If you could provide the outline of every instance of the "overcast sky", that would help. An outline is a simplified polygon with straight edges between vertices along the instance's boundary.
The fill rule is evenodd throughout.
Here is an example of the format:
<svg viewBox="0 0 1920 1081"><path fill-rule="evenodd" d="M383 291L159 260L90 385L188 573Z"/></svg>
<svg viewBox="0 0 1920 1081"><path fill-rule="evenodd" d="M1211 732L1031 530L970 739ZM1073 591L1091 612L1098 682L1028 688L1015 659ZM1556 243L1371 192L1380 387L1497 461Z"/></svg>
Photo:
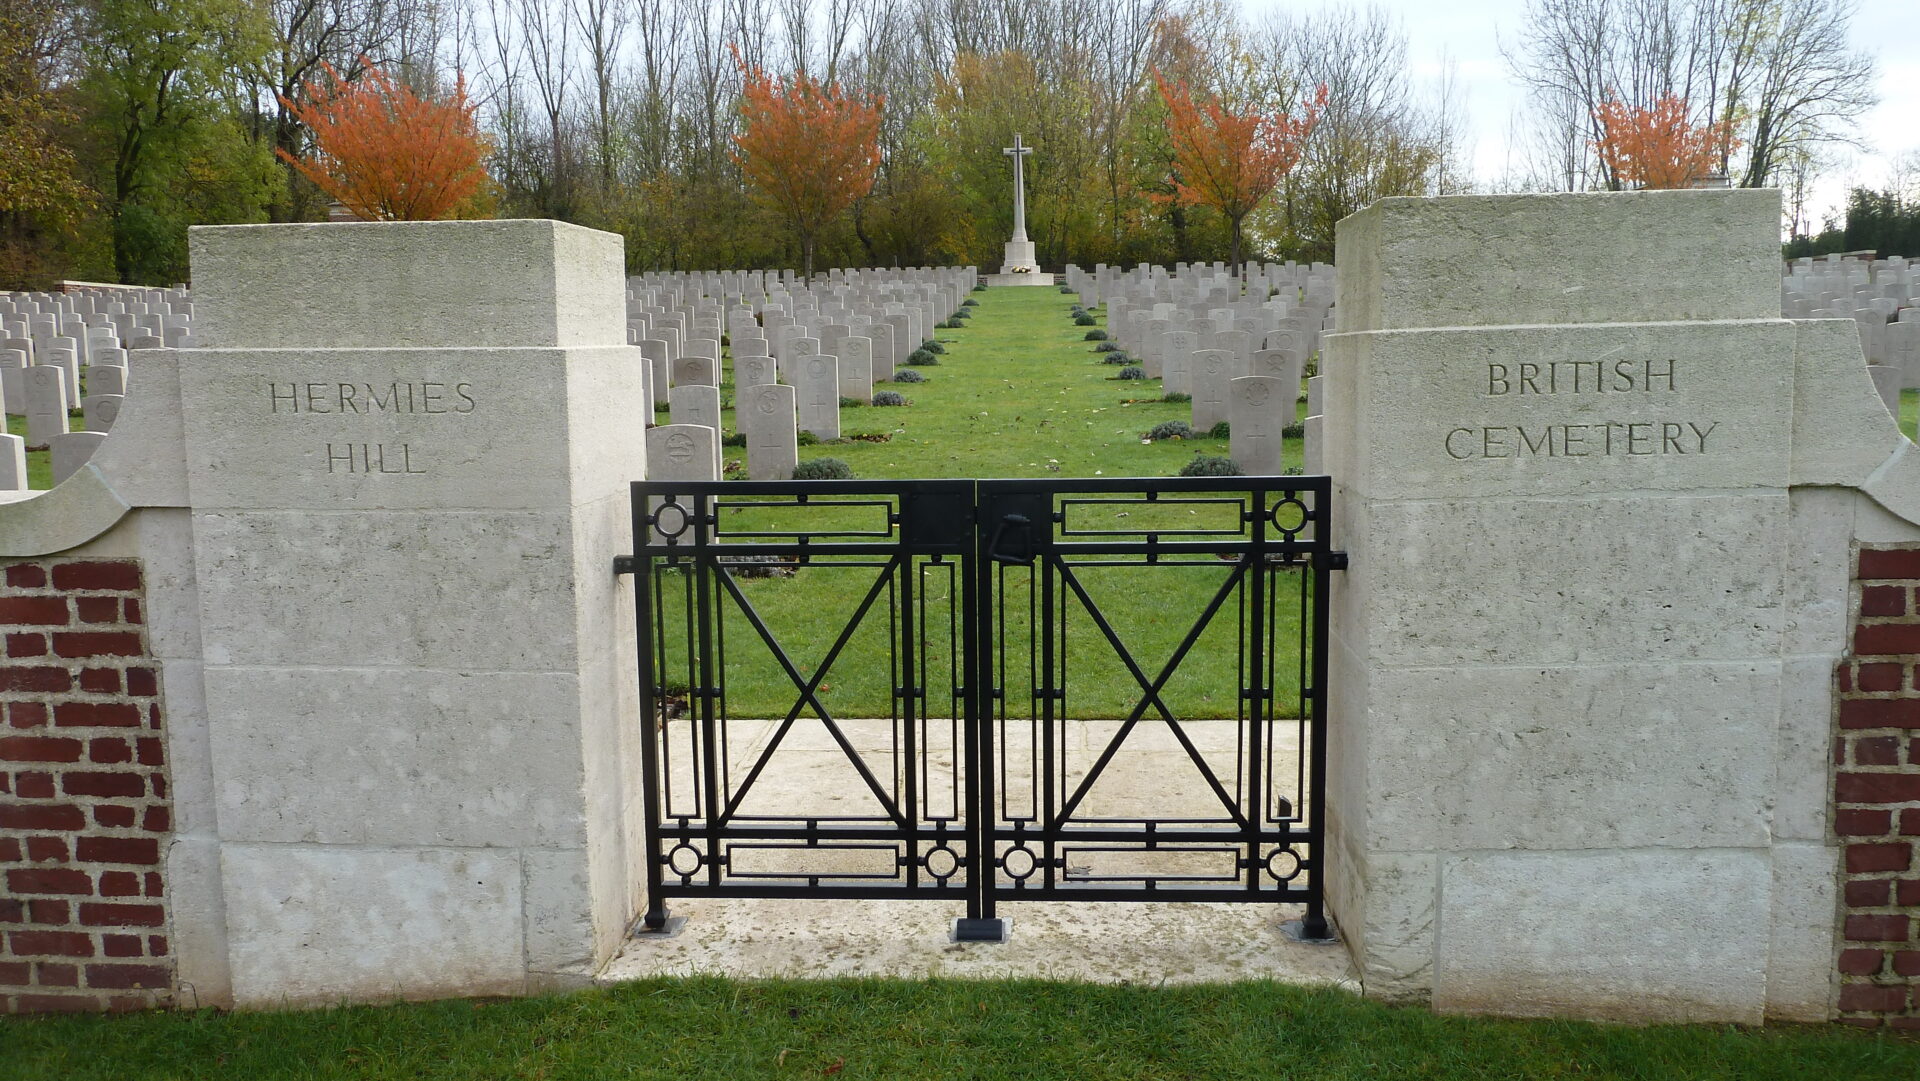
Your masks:
<svg viewBox="0 0 1920 1081"><path fill-rule="evenodd" d="M1476 176L1485 183L1509 171L1508 131L1513 114L1524 105L1523 95L1509 77L1499 45L1516 37L1526 0L1372 0L1400 18L1409 37L1409 59L1414 77L1432 82L1448 60L1454 65L1469 127L1470 158ZM1920 0L1859 0L1852 31L1856 47L1877 58L1879 105L1863 118L1858 134L1868 152L1837 151L1843 162L1832 167L1816 192L1815 227L1828 208L1838 205L1851 185L1877 186L1886 183L1891 158L1920 148ZM1314 0L1277 4L1272 0L1246 0L1246 7L1258 17L1279 6L1294 12L1313 10Z"/></svg>

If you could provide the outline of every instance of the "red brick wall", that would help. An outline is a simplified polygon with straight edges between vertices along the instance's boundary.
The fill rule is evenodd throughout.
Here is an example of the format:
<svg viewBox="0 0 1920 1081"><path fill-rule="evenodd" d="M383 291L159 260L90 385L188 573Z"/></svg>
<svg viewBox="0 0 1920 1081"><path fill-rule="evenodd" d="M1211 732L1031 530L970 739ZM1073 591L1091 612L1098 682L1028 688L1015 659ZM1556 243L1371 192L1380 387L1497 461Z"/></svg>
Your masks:
<svg viewBox="0 0 1920 1081"><path fill-rule="evenodd" d="M169 1002L173 984L162 855L171 827L157 672L145 639L142 567L133 560L43 560L7 563L0 591L0 631L6 645L0 683L0 939L0 1012L142 1008Z"/></svg>
<svg viewBox="0 0 1920 1081"><path fill-rule="evenodd" d="M1862 549L1856 567L1857 613L1852 655L1839 666L1839 730L1835 746L1834 824L1845 851L1842 869L1843 939L1838 959L1840 1020L1855 1025L1920 1030L1920 703L1920 548Z"/></svg>

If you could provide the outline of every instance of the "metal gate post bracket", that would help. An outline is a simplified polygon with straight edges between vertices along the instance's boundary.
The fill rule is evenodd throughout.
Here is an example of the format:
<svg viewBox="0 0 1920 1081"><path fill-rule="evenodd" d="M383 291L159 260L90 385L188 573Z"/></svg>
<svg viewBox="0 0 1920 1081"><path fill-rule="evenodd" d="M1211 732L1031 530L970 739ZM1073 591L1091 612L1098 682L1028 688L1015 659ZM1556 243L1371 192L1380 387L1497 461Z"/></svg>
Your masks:
<svg viewBox="0 0 1920 1081"><path fill-rule="evenodd" d="M961 917L954 919L950 933L950 941L957 943L973 942L984 943L1003 943L1009 940L1012 921L1011 917L977 918Z"/></svg>

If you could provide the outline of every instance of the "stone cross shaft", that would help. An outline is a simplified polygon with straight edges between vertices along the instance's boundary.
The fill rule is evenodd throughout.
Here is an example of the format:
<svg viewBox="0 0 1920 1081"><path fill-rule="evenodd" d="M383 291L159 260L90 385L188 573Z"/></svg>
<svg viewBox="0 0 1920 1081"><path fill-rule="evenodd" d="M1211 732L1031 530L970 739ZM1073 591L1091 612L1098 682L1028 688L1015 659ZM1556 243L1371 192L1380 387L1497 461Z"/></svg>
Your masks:
<svg viewBox="0 0 1920 1081"><path fill-rule="evenodd" d="M1016 133L1013 147L1003 148L1003 153L1013 159L1014 219L1012 241L1023 242L1029 240L1025 228L1024 205L1023 158L1033 152L1032 148L1023 145L1020 134Z"/></svg>

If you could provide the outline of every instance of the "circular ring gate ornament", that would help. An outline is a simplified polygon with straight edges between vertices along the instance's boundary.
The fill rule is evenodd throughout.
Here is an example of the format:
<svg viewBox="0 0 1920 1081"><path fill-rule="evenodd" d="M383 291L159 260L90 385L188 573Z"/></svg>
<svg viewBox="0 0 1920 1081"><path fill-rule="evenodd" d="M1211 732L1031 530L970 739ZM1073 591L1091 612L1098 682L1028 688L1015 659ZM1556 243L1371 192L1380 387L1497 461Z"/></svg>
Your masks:
<svg viewBox="0 0 1920 1081"><path fill-rule="evenodd" d="M1306 509L1297 498L1288 497L1274 504L1269 516L1272 524L1290 539L1304 528L1308 517Z"/></svg>
<svg viewBox="0 0 1920 1081"><path fill-rule="evenodd" d="M1015 881L1024 881L1034 873L1038 866L1038 859L1031 850L1022 845L1005 851L1000 861L1000 866L1007 876Z"/></svg>
<svg viewBox="0 0 1920 1081"><path fill-rule="evenodd" d="M1302 868L1300 857L1289 847L1282 846L1271 851L1265 861L1266 872L1278 882L1288 882L1299 875Z"/></svg>
<svg viewBox="0 0 1920 1081"><path fill-rule="evenodd" d="M658 507L654 516L654 527L663 537L677 537L685 531L690 521L690 516L687 509L674 502L665 502Z"/></svg>
<svg viewBox="0 0 1920 1081"><path fill-rule="evenodd" d="M943 882L954 875L960 867L960 857L949 847L943 844L928 851L922 861L923 868L935 878Z"/></svg>
<svg viewBox="0 0 1920 1081"><path fill-rule="evenodd" d="M704 863L704 858L698 849L683 841L669 852L666 861L669 868L676 874L684 878L689 877L698 872ZM683 866L683 853L685 861L689 862L691 866Z"/></svg>

